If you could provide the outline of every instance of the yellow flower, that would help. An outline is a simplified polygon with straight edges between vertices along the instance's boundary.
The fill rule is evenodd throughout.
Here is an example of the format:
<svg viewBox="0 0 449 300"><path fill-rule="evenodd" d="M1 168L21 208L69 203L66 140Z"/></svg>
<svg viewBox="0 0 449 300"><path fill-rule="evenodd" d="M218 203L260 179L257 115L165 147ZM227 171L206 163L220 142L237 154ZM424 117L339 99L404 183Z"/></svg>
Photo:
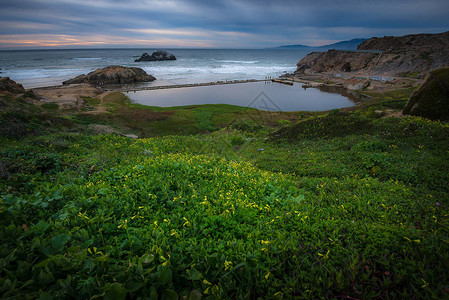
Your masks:
<svg viewBox="0 0 449 300"><path fill-rule="evenodd" d="M204 284L211 285L212 287L212 283L211 283L205 279L203 281Z"/></svg>
<svg viewBox="0 0 449 300"><path fill-rule="evenodd" d="M330 251L329 249L325 255L324 255L320 253L318 253L318 255L324 257L326 259L330 258L328 256L330 252Z"/></svg>
<svg viewBox="0 0 449 300"><path fill-rule="evenodd" d="M226 259L224 263L225 269L226 270L227 270L231 268L233 264L231 261L226 261Z"/></svg>
<svg viewBox="0 0 449 300"><path fill-rule="evenodd" d="M422 288L424 288L428 286L429 284L429 283L425 281L425 280L421 278L421 279L424 284L423 283Z"/></svg>
<svg viewBox="0 0 449 300"><path fill-rule="evenodd" d="M265 278L267 281L271 273L269 272L265 275Z"/></svg>

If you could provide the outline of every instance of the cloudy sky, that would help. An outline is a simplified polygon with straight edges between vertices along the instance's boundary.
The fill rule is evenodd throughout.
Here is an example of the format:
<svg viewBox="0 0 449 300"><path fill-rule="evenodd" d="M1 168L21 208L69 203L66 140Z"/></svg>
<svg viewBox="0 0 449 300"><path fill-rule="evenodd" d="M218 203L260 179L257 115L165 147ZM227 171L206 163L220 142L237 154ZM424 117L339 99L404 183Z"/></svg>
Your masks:
<svg viewBox="0 0 449 300"><path fill-rule="evenodd" d="M275 1L263 0L112 0L0 0L0 49L7 49L53 47L58 48L82 48L133 47L196 48L200 47L219 48L259 48L290 44L303 44L316 46L359 37L365 37L419 33L435 33L449 30L449 0L279 0Z"/></svg>

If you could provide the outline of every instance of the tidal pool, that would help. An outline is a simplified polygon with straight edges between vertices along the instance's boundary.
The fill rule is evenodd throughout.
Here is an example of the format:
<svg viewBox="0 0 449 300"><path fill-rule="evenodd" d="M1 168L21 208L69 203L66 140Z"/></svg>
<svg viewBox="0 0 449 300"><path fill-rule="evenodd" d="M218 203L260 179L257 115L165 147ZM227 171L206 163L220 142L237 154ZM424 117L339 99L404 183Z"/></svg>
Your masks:
<svg viewBox="0 0 449 300"><path fill-rule="evenodd" d="M339 88L311 88L303 89L301 83L296 83L292 86L278 83L266 82L251 82L247 83L218 85L192 87L174 88L154 90L150 90L130 91L125 93L134 103L150 106L166 107L208 104L226 104L257 108L257 109L269 111L323 111L353 106L357 103L361 101L357 96Z"/></svg>

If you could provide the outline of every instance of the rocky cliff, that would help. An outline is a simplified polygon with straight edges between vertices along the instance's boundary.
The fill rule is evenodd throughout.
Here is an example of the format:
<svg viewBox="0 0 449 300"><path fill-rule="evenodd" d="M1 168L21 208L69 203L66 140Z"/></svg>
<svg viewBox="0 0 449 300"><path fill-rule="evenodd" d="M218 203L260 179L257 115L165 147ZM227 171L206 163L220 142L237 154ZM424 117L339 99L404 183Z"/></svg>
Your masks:
<svg viewBox="0 0 449 300"><path fill-rule="evenodd" d="M358 50L374 50L385 51L391 53L401 53L405 51L430 51L443 50L449 47L449 31L444 33L434 34L420 34L408 35L400 37L387 36L380 38L375 37L365 41L358 46Z"/></svg>
<svg viewBox="0 0 449 300"><path fill-rule="evenodd" d="M85 75L80 75L72 79L63 82L64 85L71 84L87 83L96 85L107 84L126 84L140 82L148 82L157 79L151 75L147 74L143 69L134 67L113 66L109 66L109 67L98 69Z"/></svg>
<svg viewBox="0 0 449 300"><path fill-rule="evenodd" d="M297 69L295 75L299 76L304 75L324 73L332 73L351 72L355 74L363 73L371 75L382 75L393 76L405 73L420 72L424 72L443 67L449 66L449 32L438 34L427 34L409 35L401 37L394 37L372 38L362 43L358 49L366 52L357 52L334 50L330 50L326 52L313 52L302 59L297 65Z"/></svg>
<svg viewBox="0 0 449 300"><path fill-rule="evenodd" d="M0 77L0 94L8 93L13 94L23 93L26 91L25 90L21 84L19 84L12 80L8 77Z"/></svg>

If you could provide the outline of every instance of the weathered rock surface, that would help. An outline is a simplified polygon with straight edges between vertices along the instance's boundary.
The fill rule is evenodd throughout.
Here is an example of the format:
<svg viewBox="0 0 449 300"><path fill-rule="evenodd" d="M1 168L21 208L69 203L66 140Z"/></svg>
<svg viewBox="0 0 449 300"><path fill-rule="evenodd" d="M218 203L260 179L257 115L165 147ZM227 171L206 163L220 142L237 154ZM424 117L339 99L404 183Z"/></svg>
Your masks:
<svg viewBox="0 0 449 300"><path fill-rule="evenodd" d="M74 84L87 83L96 85L109 84L126 84L140 82L148 82L157 79L151 75L147 74L143 69L134 67L112 66L107 67L98 69L85 75L80 75L72 79L63 82L63 85Z"/></svg>
<svg viewBox="0 0 449 300"><path fill-rule="evenodd" d="M419 89L412 94L407 104L403 110L403 114L419 116L434 120L449 121L449 68L442 68L431 72Z"/></svg>
<svg viewBox="0 0 449 300"><path fill-rule="evenodd" d="M169 53L165 51L155 51L150 55L147 53L143 53L141 57L139 59L135 60L135 62L146 61L159 61L172 60L176 60L176 57L172 54Z"/></svg>
<svg viewBox="0 0 449 300"><path fill-rule="evenodd" d="M375 37L365 41L358 46L358 50L376 50L390 52L400 53L403 51L432 51L444 49L449 47L449 31L444 33L434 34L421 34L407 35L400 37L387 36L380 38Z"/></svg>
<svg viewBox="0 0 449 300"><path fill-rule="evenodd" d="M297 65L297 69L295 74L310 74L332 72L348 72L362 69L368 64L377 57L376 53L355 52L351 52L339 50L330 50L326 52L312 52L302 59Z"/></svg>
<svg viewBox="0 0 449 300"><path fill-rule="evenodd" d="M424 72L443 67L449 66L449 32L438 34L428 34L410 35L402 37L394 37L372 38L362 43L358 48L360 50L366 50L383 51L378 53L370 52L356 52L336 50L330 50L326 52L313 52L302 59L297 65L297 69L294 75L309 75L321 73L327 73L350 72L354 73L361 72L369 73L371 75L381 75L394 76L403 73Z"/></svg>
<svg viewBox="0 0 449 300"><path fill-rule="evenodd" d="M0 93L8 93L15 94L24 93L25 91L24 87L20 84L19 84L12 80L8 77L0 77Z"/></svg>

